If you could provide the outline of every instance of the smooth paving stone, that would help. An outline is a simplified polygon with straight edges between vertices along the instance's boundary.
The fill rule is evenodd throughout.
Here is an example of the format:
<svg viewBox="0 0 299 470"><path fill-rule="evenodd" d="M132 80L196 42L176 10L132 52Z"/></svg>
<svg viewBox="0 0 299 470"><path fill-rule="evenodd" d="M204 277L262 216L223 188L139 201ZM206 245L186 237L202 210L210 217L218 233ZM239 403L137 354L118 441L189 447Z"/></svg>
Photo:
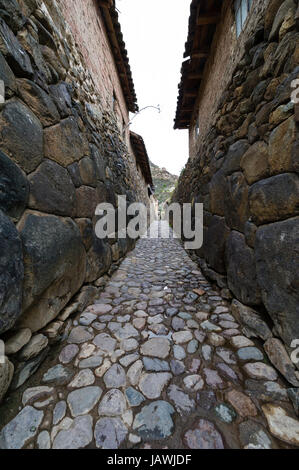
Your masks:
<svg viewBox="0 0 299 470"><path fill-rule="evenodd" d="M228 329L236 329L240 326L237 323L229 321L220 321L219 324L221 327L221 328Z"/></svg>
<svg viewBox="0 0 299 470"><path fill-rule="evenodd" d="M70 344L63 348L63 349L60 354L59 359L62 364L69 364L76 356L79 352L79 348L77 345L73 344Z"/></svg>
<svg viewBox="0 0 299 470"><path fill-rule="evenodd" d="M156 399L160 397L163 390L168 384L172 377L171 373L165 373L164 372L160 373L144 374L141 378L139 384L139 388L143 395L150 399Z"/></svg>
<svg viewBox="0 0 299 470"><path fill-rule="evenodd" d="M299 446L299 421L289 416L286 411L282 407L272 404L263 404L262 408L268 423L269 429L272 435L273 435L284 442L295 446Z"/></svg>
<svg viewBox="0 0 299 470"><path fill-rule="evenodd" d="M90 326L95 319L96 321L97 316L94 314L87 312L86 312L82 314L79 320L79 324L83 326Z"/></svg>
<svg viewBox="0 0 299 470"><path fill-rule="evenodd" d="M243 366L244 369L248 376L255 379L263 379L271 381L273 381L277 380L278 376L276 372L272 367L260 362L255 362L257 363L249 363Z"/></svg>
<svg viewBox="0 0 299 470"><path fill-rule="evenodd" d="M197 351L199 347L199 343L198 341L194 339L195 340L190 341L190 343L188 343L187 350L188 354L195 354Z"/></svg>
<svg viewBox="0 0 299 470"><path fill-rule="evenodd" d="M138 384L139 380L143 370L143 364L141 360L138 360L130 367L127 373L127 377L130 383L134 386Z"/></svg>
<svg viewBox="0 0 299 470"><path fill-rule="evenodd" d="M93 339L94 338L94 334L90 332L88 328L83 326L79 326L72 329L68 338L67 342L71 344L73 343L76 344L81 344Z"/></svg>
<svg viewBox="0 0 299 470"><path fill-rule="evenodd" d="M218 372L212 369L205 368L203 371L205 376L206 383L213 389L218 389L216 388L222 389L226 386L225 385L223 381L219 375Z"/></svg>
<svg viewBox="0 0 299 470"><path fill-rule="evenodd" d="M30 406L26 406L17 416L4 427L0 433L0 449L22 449L27 442L37 434L40 425L42 421L44 415L44 411L39 411Z"/></svg>
<svg viewBox="0 0 299 470"><path fill-rule="evenodd" d="M118 342L109 335L104 333L98 335L94 338L93 343L104 352L111 353L115 350L117 343Z"/></svg>
<svg viewBox="0 0 299 470"><path fill-rule="evenodd" d="M178 309L176 308L167 308L166 310L166 314L168 317L172 317L174 316L178 313Z"/></svg>
<svg viewBox="0 0 299 470"><path fill-rule="evenodd" d="M76 390L70 393L67 398L67 402L72 415L75 419L78 416L83 415L88 413L95 407L99 400L102 394L102 391L100 387L91 386L89 387L85 387L81 389Z"/></svg>
<svg viewBox="0 0 299 470"><path fill-rule="evenodd" d="M95 378L93 372L89 369L84 369L79 372L68 386L70 388L80 388L88 386L93 385L95 381Z"/></svg>
<svg viewBox="0 0 299 470"><path fill-rule="evenodd" d="M183 329L184 329L185 325L186 325L184 320L178 317L174 317L172 321L172 327L175 331L179 331Z"/></svg>
<svg viewBox="0 0 299 470"><path fill-rule="evenodd" d="M156 358L143 357L143 361L144 367L146 371L157 372L166 372L170 370L170 367L168 362L160 360Z"/></svg>
<svg viewBox="0 0 299 470"><path fill-rule="evenodd" d="M185 371L185 364L181 361L175 360L171 360L170 364L171 368L171 372L176 376L182 375Z"/></svg>
<svg viewBox="0 0 299 470"><path fill-rule="evenodd" d="M239 378L236 372L230 367L227 364L223 363L218 363L217 366L218 371L219 369L220 374L222 374L226 379L231 380L235 382L239 382Z"/></svg>
<svg viewBox="0 0 299 470"><path fill-rule="evenodd" d="M188 320L192 319L192 315L188 314L190 313L185 312L181 312L177 315L182 319L184 320Z"/></svg>
<svg viewBox="0 0 299 470"><path fill-rule="evenodd" d="M138 353L134 353L121 358L119 362L123 367L127 367L131 365L131 364L135 362L139 359L139 355Z"/></svg>
<svg viewBox="0 0 299 470"><path fill-rule="evenodd" d="M223 330L220 327L214 324L207 320L200 324L200 327L204 330L212 332L220 332Z"/></svg>
<svg viewBox="0 0 299 470"><path fill-rule="evenodd" d="M219 403L215 408L215 413L220 420L228 424L230 424L237 419L237 414L233 407L223 403Z"/></svg>
<svg viewBox="0 0 299 470"><path fill-rule="evenodd" d="M96 314L97 315L103 315L108 313L111 312L112 308L112 306L111 305L103 304L96 304L89 308L90 311L91 309L91 312Z"/></svg>
<svg viewBox="0 0 299 470"><path fill-rule="evenodd" d="M138 310L133 314L137 317L140 318L147 318L148 316L148 314L143 310ZM145 307L146 309L146 306Z"/></svg>
<svg viewBox="0 0 299 470"><path fill-rule="evenodd" d="M78 356L78 359L85 359L90 357L94 355L95 353L96 348L94 344L90 344L86 343L83 345L82 346L80 352Z"/></svg>
<svg viewBox="0 0 299 470"><path fill-rule="evenodd" d="M95 355L80 361L79 366L80 369L91 368L96 368L102 365L103 361L103 356L101 355Z"/></svg>
<svg viewBox="0 0 299 470"><path fill-rule="evenodd" d="M184 385L188 390L195 391L195 392L201 390L204 386L204 381L200 375L196 374L185 377L184 380L183 379Z"/></svg>
<svg viewBox="0 0 299 470"><path fill-rule="evenodd" d="M170 385L167 390L167 394L170 400L173 402L176 409L183 417L187 412L189 414L195 410L196 404L194 400L186 393L180 388L176 385Z"/></svg>
<svg viewBox="0 0 299 470"><path fill-rule="evenodd" d="M113 418L105 417L97 421L95 428L94 435L97 448L110 450L114 449L118 449L126 438L129 431L120 418Z"/></svg>
<svg viewBox="0 0 299 470"><path fill-rule="evenodd" d="M237 357L242 361L261 361L265 358L264 357L263 353L258 349L254 347L244 347L246 348L242 348L237 351Z"/></svg>
<svg viewBox="0 0 299 470"><path fill-rule="evenodd" d="M30 405L34 404L37 401L50 397L55 393L54 388L50 387L43 386L39 386L37 387L29 388L24 391L22 398L22 402L23 406Z"/></svg>
<svg viewBox="0 0 299 470"><path fill-rule="evenodd" d="M222 348L218 348L216 351L216 353L222 360L228 364L232 365L237 363L235 355L231 350Z"/></svg>
<svg viewBox="0 0 299 470"><path fill-rule="evenodd" d="M206 390L198 392L197 397L197 402L201 408L207 410L211 410L216 405L216 401L217 401L215 393L212 391L207 391Z"/></svg>
<svg viewBox="0 0 299 470"><path fill-rule="evenodd" d="M118 388L122 387L126 385L126 375L125 371L122 366L118 364L114 364L106 373L104 376L104 381L107 388Z"/></svg>
<svg viewBox="0 0 299 470"><path fill-rule="evenodd" d="M74 372L70 369L59 364L53 367L47 371L44 375L42 379L42 383L59 385L63 385L70 381L70 379L74 376Z"/></svg>
<svg viewBox="0 0 299 470"><path fill-rule="evenodd" d="M106 394L102 399L99 405L98 412L99 416L105 416L112 417L119 416L123 415L126 410L127 406L125 397L121 391L117 389L113 389L106 393Z"/></svg>
<svg viewBox="0 0 299 470"><path fill-rule="evenodd" d="M259 400L268 401L289 401L287 393L287 389L280 386L277 382L269 381L264 382L261 380L248 379L245 382L246 393L250 396L258 398Z"/></svg>
<svg viewBox="0 0 299 470"><path fill-rule="evenodd" d="M5 342L5 351L6 355L10 355L15 354L21 350L26 344L28 344L32 336L32 332L29 328L25 328L18 331L6 341Z"/></svg>
<svg viewBox="0 0 299 470"><path fill-rule="evenodd" d="M168 340L169 339L159 338L153 338L144 343L141 347L141 354L145 356L157 357L163 359L164 359L169 355L170 349L170 344Z"/></svg>
<svg viewBox="0 0 299 470"><path fill-rule="evenodd" d="M184 435L183 441L187 448L192 449L212 450L213 449L224 449L224 446L222 436L213 423L204 419L199 419L193 427L193 428L186 432Z"/></svg>
<svg viewBox="0 0 299 470"><path fill-rule="evenodd" d="M51 447L51 440L48 431L42 431L39 435L37 441L37 443L38 449L43 450L49 450Z"/></svg>
<svg viewBox="0 0 299 470"><path fill-rule="evenodd" d="M212 359L213 348L212 347L208 345L203 345L201 349L202 355L205 361L210 362Z"/></svg>
<svg viewBox="0 0 299 470"><path fill-rule="evenodd" d="M121 349L125 351L125 352L129 352L133 351L137 349L139 345L138 341L133 338L128 338L130 339L126 339L121 342Z"/></svg>
<svg viewBox="0 0 299 470"><path fill-rule="evenodd" d="M193 336L191 332L189 331L181 331L173 334L173 341L177 344L182 345L180 344L185 344L189 342L193 339Z"/></svg>
<svg viewBox="0 0 299 470"><path fill-rule="evenodd" d="M198 358L193 358L190 365L189 369L189 373L190 372L194 374L198 372L200 368L202 360Z"/></svg>
<svg viewBox="0 0 299 470"><path fill-rule="evenodd" d="M152 317L150 317L148 318L147 322L149 325L153 325L162 323L164 320L164 319L163 315L160 314Z"/></svg>
<svg viewBox="0 0 299 470"><path fill-rule="evenodd" d="M60 423L65 416L66 415L67 405L65 401L59 401L55 406L53 413L53 425L55 426Z"/></svg>
<svg viewBox="0 0 299 470"><path fill-rule="evenodd" d="M140 405L145 401L145 397L139 392L133 388L131 387L129 387L126 391L126 395L129 405L133 407L136 407Z"/></svg>
<svg viewBox="0 0 299 470"><path fill-rule="evenodd" d="M291 388L287 390L288 396L292 402L294 407L295 412L299 417L299 389L297 388Z"/></svg>
<svg viewBox="0 0 299 470"><path fill-rule="evenodd" d="M173 348L174 354L174 356L177 360L181 360L186 358L186 353L183 347L182 347L178 345L174 345Z"/></svg>
<svg viewBox="0 0 299 470"><path fill-rule="evenodd" d="M238 349L243 348L250 347L254 347L254 343L246 337L244 336L235 336L230 339L230 344L231 342L232 346Z"/></svg>
<svg viewBox="0 0 299 470"><path fill-rule="evenodd" d="M93 437L92 434L92 418L89 414L88 416L80 416L74 419L69 429L60 431L57 435L54 441L53 445L53 449L83 449L88 446L91 442Z"/></svg>
<svg viewBox="0 0 299 470"><path fill-rule="evenodd" d="M134 337L138 337L139 335L139 331L130 324L126 324L125 326L119 329L114 333L117 339L119 340L123 340L128 339Z"/></svg>
<svg viewBox="0 0 299 470"><path fill-rule="evenodd" d="M143 439L151 441L158 441L162 439L165 439L173 434L174 426L172 416L175 412L174 408L167 402L163 401L156 401L148 405L143 407L140 413L136 415L133 425L133 430Z"/></svg>

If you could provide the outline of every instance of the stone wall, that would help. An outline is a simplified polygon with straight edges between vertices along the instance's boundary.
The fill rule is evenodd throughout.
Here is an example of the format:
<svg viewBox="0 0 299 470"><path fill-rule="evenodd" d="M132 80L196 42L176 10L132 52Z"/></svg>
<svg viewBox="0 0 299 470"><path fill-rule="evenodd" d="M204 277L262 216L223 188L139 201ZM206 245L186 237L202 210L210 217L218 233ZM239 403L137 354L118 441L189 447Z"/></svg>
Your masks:
<svg viewBox="0 0 299 470"><path fill-rule="evenodd" d="M35 370L43 359L49 342L59 338L69 315L93 302L105 280L105 274L134 246L131 240L100 240L95 235L95 208L99 202L110 202L116 207L118 195L126 195L129 202L138 201L149 203L145 183L141 178L133 155L129 153L116 110L111 105L115 88L124 114L125 102L122 96L113 58L99 17L99 34L103 39L98 45L100 57L101 45L105 43L105 59L109 64L111 87L104 92L94 78L97 69L91 70L85 55L76 42L76 36L65 20L59 6L71 3L49 0L0 0L0 79L5 81L6 101L0 112L0 338L6 342L6 352L11 362L0 371L0 400L3 396L12 377L12 361L17 368L17 386ZM27 362L22 355L23 348L29 342L31 353ZM80 2L84 10L87 2Z"/></svg>
<svg viewBox="0 0 299 470"><path fill-rule="evenodd" d="M254 18L249 19L240 38L241 56L227 78L227 84L220 82L221 96L213 112L213 100L211 104L211 117L206 106L208 96L214 91L215 96L220 95L212 75L215 71L215 58L227 40L227 32L235 29L227 24L234 19L230 9L224 10L227 16L220 21L227 28L218 29L213 46L214 53L209 60L204 84L198 102L200 121L210 121L208 129L202 128L198 142L191 144L193 153L181 177L173 200L181 202L204 202L204 246L197 253L203 270L223 288L229 287L235 298L259 311L274 329L274 334L281 337L288 349L293 339L299 339L299 288L298 279L299 251L299 203L298 106L291 101L292 81L299 78L298 2L294 0L264 2L265 9L258 0L254 4ZM230 63L222 66L225 73L230 71L231 58ZM191 140L194 133L193 127L190 132Z"/></svg>

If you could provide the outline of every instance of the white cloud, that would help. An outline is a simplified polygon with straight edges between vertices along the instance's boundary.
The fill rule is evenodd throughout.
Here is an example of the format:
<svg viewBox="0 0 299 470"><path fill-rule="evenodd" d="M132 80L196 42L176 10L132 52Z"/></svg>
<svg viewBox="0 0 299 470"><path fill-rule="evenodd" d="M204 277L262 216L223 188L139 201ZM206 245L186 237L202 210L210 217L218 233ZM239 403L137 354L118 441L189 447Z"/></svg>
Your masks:
<svg viewBox="0 0 299 470"><path fill-rule="evenodd" d="M147 109L135 118L131 127L134 131L142 135L145 141L150 159L161 167L165 167L174 174L179 174L188 159L188 131L173 130L174 120L177 102L178 86L180 79L180 72L188 29L188 21L190 10L190 0L116 0L117 7L120 12L120 20L127 48L139 105L140 108L151 105L161 107L161 114L152 109Z"/></svg>

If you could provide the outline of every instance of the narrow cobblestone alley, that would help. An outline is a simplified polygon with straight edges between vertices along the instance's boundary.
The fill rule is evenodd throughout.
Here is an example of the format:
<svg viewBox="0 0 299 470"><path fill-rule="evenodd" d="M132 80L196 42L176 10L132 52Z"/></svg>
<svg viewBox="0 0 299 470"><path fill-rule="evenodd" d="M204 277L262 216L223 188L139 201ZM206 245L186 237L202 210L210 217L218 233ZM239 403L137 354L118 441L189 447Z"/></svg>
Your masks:
<svg viewBox="0 0 299 470"><path fill-rule="evenodd" d="M10 420L0 434L0 448L38 448L42 449L89 448L115 449L120 448L218 449L225 448L277 448L288 445L275 438L287 433L289 440L294 425L294 443L298 424L294 417L285 386L275 370L268 365L261 348L244 336L238 323L231 313L230 306L203 276L177 239L161 239L166 222L158 223L154 226L159 238L139 240L136 247L122 263L109 282L99 301L73 320L73 327L56 355L46 360L46 365L28 382L20 397L22 403L19 414L13 418L10 401L6 407L6 414ZM13 401L15 411L20 404Z"/></svg>

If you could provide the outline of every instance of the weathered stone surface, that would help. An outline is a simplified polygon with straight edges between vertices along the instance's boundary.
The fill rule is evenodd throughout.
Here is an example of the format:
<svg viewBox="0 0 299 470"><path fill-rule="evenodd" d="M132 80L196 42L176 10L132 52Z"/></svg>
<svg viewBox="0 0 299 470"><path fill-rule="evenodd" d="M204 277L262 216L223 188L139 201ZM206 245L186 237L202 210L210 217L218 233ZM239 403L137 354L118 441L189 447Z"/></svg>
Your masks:
<svg viewBox="0 0 299 470"><path fill-rule="evenodd" d="M245 347L238 350L237 353L238 358L242 361L251 361L249 360L257 361L261 361L264 359L264 355L258 348L252 347Z"/></svg>
<svg viewBox="0 0 299 470"><path fill-rule="evenodd" d="M103 361L103 357L102 354L98 354L87 358L80 361L79 366L80 369L92 368L93 369L98 367L102 365Z"/></svg>
<svg viewBox="0 0 299 470"><path fill-rule="evenodd" d="M151 399L155 399L159 398L163 390L166 386L172 377L171 373L167 373L161 372L163 373L144 374L139 382L139 386L140 390L147 398Z"/></svg>
<svg viewBox="0 0 299 470"><path fill-rule="evenodd" d="M95 376L91 370L87 368L82 370L76 375L72 381L68 386L70 388L80 388L89 386L94 384L95 380Z"/></svg>
<svg viewBox="0 0 299 470"><path fill-rule="evenodd" d="M22 293L22 284L24 276L23 257L21 241L17 230L9 218L5 216L0 209L0 283L1 287L0 292L0 333L7 331L14 325L21 313Z"/></svg>
<svg viewBox="0 0 299 470"><path fill-rule="evenodd" d="M256 269L255 264L254 251L246 245L245 238L243 235L238 232L232 231L227 241L226 252L227 271L228 283L229 288L240 301L249 305L256 305L260 304L260 292L256 277Z"/></svg>
<svg viewBox="0 0 299 470"><path fill-rule="evenodd" d="M168 437L172 434L174 427L172 416L175 412L174 408L167 402L163 401L158 401L150 403L152 404L143 407L140 413L136 415L133 425L133 428L138 435L145 440L159 441Z"/></svg>
<svg viewBox="0 0 299 470"><path fill-rule="evenodd" d="M127 428L119 418L101 418L96 424L94 434L97 447L103 449L118 449L127 436L128 432Z"/></svg>
<svg viewBox="0 0 299 470"><path fill-rule="evenodd" d="M295 141L296 135L296 130L294 118L292 117L285 121L273 130L269 138L269 159L270 173L274 175L281 173L288 172L293 170L292 151L292 147Z"/></svg>
<svg viewBox="0 0 299 470"><path fill-rule="evenodd" d="M230 339L230 341L231 345L238 349L241 348L250 347L254 346L254 343L246 337L244 336L236 336Z"/></svg>
<svg viewBox="0 0 299 470"><path fill-rule="evenodd" d="M143 368L143 364L141 360L138 360L130 367L128 371L127 376L131 384L134 386L138 384Z"/></svg>
<svg viewBox="0 0 299 470"><path fill-rule="evenodd" d="M114 352L114 351L116 347L117 341L114 339L109 335L105 333L97 335L93 341L93 343L103 351L106 352L110 353Z"/></svg>
<svg viewBox="0 0 299 470"><path fill-rule="evenodd" d="M87 327L79 326L72 329L68 338L68 343L73 344L71 343L79 344L84 343L88 341L93 339L94 335L95 334L91 333Z"/></svg>
<svg viewBox="0 0 299 470"><path fill-rule="evenodd" d="M275 17L273 22L271 31L269 36L269 40L272 41L276 39L278 35L280 29L283 23L285 18L289 11L291 12L292 16L294 16L296 11L296 6L293 0L285 0L281 5L278 10Z"/></svg>
<svg viewBox="0 0 299 470"><path fill-rule="evenodd" d="M226 394L226 398L230 404L231 404L241 417L254 416L258 415L257 414L257 410L254 404L250 398L241 392L237 390L231 390Z"/></svg>
<svg viewBox="0 0 299 470"><path fill-rule="evenodd" d="M54 394L54 388L43 386L37 386L39 387L35 387L27 389L23 394L22 398L22 402L23 406L30 405L32 405L37 401L50 397Z"/></svg>
<svg viewBox="0 0 299 470"><path fill-rule="evenodd" d="M49 352L49 348L46 348L36 357L24 363L20 363L16 369L11 386L12 389L15 390L22 386L38 369L42 363Z"/></svg>
<svg viewBox="0 0 299 470"><path fill-rule="evenodd" d="M18 356L21 361L27 361L35 357L43 351L48 345L48 338L42 334L38 334L38 335L33 336L30 341L21 351Z"/></svg>
<svg viewBox="0 0 299 470"><path fill-rule="evenodd" d="M54 441L53 445L53 449L80 449L84 448L90 444L93 438L92 433L92 417L88 415L89 416L80 416L74 420L68 430L63 430L59 432Z"/></svg>
<svg viewBox="0 0 299 470"><path fill-rule="evenodd" d="M43 159L43 130L40 122L27 106L17 100L14 99L7 102L3 111L0 117L0 126L2 139L1 142L1 149L14 161L21 166L24 171L29 172L34 171Z"/></svg>
<svg viewBox="0 0 299 470"><path fill-rule="evenodd" d="M95 407L99 400L102 394L102 390L98 387L92 386L94 387L86 387L76 390L72 392L68 395L67 400L71 413L74 418L80 415L84 415L90 412Z"/></svg>
<svg viewBox="0 0 299 470"><path fill-rule="evenodd" d="M48 158L65 167L79 160L85 155L88 154L88 147L86 139L81 133L75 118L74 117L70 117L63 120L57 125L45 129L44 133L45 153L45 157Z"/></svg>
<svg viewBox="0 0 299 470"><path fill-rule="evenodd" d="M112 417L119 416L123 415L127 407L125 397L121 391L117 389L111 389L103 398L99 406L98 412L99 416L105 416Z"/></svg>
<svg viewBox="0 0 299 470"><path fill-rule="evenodd" d="M45 160L38 168L35 172L31 174L29 178L30 184L30 190L29 207L33 209L52 214L64 216L74 216L76 209L76 193L75 188L67 170L54 162L50 160Z"/></svg>
<svg viewBox="0 0 299 470"><path fill-rule="evenodd" d="M29 184L21 169L4 153L0 151L0 185L1 189L0 200L0 209L6 214L14 219L18 220L25 209L28 200L29 192Z"/></svg>
<svg viewBox="0 0 299 470"><path fill-rule="evenodd" d="M223 217L213 216L209 225L207 233L207 239L208 241L205 245L205 257L210 267L220 273L225 273L225 246L227 238L230 232Z"/></svg>
<svg viewBox="0 0 299 470"><path fill-rule="evenodd" d="M298 271L297 267L299 261L297 248L298 244L299 228L299 216L286 221L280 222L266 226L260 227L257 233L256 248L257 278L262 290L263 301L279 332L286 344L290 345L293 339L299 338L298 308L299 304Z"/></svg>
<svg viewBox="0 0 299 470"><path fill-rule="evenodd" d="M194 428L186 432L184 436L184 444L190 449L224 449L223 441L221 435L212 422L203 419L199 419L194 425Z"/></svg>
<svg viewBox="0 0 299 470"><path fill-rule="evenodd" d="M85 283L89 283L93 282L109 270L109 268L112 262L111 250L109 245L103 240L97 239L94 234L91 248L87 254L87 263Z"/></svg>
<svg viewBox="0 0 299 470"><path fill-rule="evenodd" d="M215 413L220 420L225 423L230 424L237 419L237 414L233 407L224 403L219 403L215 408Z"/></svg>
<svg viewBox="0 0 299 470"><path fill-rule="evenodd" d="M9 361L7 357L5 357L4 362L3 364L0 364L0 404L8 390L12 380L14 371L14 367L12 363Z"/></svg>
<svg viewBox="0 0 299 470"><path fill-rule="evenodd" d="M172 337L173 337L173 341L177 344L184 344L192 340L193 338L193 336L191 332L189 331L179 331L181 332L174 333Z"/></svg>
<svg viewBox="0 0 299 470"><path fill-rule="evenodd" d="M167 394L170 399L174 404L177 410L181 415L185 415L185 413L190 413L194 410L196 405L194 400L192 398L176 385L172 385L167 389Z"/></svg>
<svg viewBox="0 0 299 470"><path fill-rule="evenodd" d="M183 381L185 387L189 390L193 391L197 391L201 390L204 386L204 381L200 375L194 374L196 375L190 375L184 378Z"/></svg>
<svg viewBox="0 0 299 470"><path fill-rule="evenodd" d="M64 364L67 364L71 362L79 352L79 347L75 344L70 344L66 346L65 346L61 352L59 356L59 360Z"/></svg>
<svg viewBox="0 0 299 470"><path fill-rule="evenodd" d="M271 331L268 326L254 310L249 307L244 305L236 300L232 301L232 311L234 315L245 329L246 331L246 335L250 337L259 337L265 341L272 336Z"/></svg>
<svg viewBox="0 0 299 470"><path fill-rule="evenodd" d="M0 51L0 80L3 80L5 87L6 97L10 97L14 91L15 93L17 88L16 84L16 80L14 75L11 69L5 59L2 53Z"/></svg>
<svg viewBox="0 0 299 470"><path fill-rule="evenodd" d="M30 329L26 328L20 330L11 336L5 343L5 352L7 355L11 355L16 353L20 351L26 344L28 344L32 336L32 333Z"/></svg>
<svg viewBox="0 0 299 470"><path fill-rule="evenodd" d="M276 221L297 215L299 212L299 177L295 174L285 173L261 181L253 185L250 191L249 197L250 209L253 220L256 225L260 225Z"/></svg>
<svg viewBox="0 0 299 470"><path fill-rule="evenodd" d="M48 94L32 81L23 79L21 80L17 80L18 89L19 93L23 100L26 104L33 112L37 116L44 127L50 126L57 123L60 118L58 111L55 104L52 99Z"/></svg>
<svg viewBox="0 0 299 470"><path fill-rule="evenodd" d="M185 371L185 364L181 361L175 360L171 360L170 363L172 373L176 376L183 374Z"/></svg>
<svg viewBox="0 0 299 470"><path fill-rule="evenodd" d="M20 222L21 237L23 244L25 263L25 280L23 288L23 307L24 313L20 321L20 327L28 327L34 332L45 326L54 319L82 285L85 277L86 256L84 247L81 240L80 233L75 223L70 219L60 219L54 216L42 216L28 212Z"/></svg>
<svg viewBox="0 0 299 470"><path fill-rule="evenodd" d="M264 344L264 348L271 362L280 372L288 381L290 383L294 386L299 387L299 382L297 377L295 373L295 367L290 358L285 348L280 340L276 338L269 338Z"/></svg>
<svg viewBox="0 0 299 470"><path fill-rule="evenodd" d="M269 435L266 431L260 424L250 420L248 420L240 424L239 428L240 434L240 439L243 446L247 449L269 449L274 448L271 437Z"/></svg>
<svg viewBox="0 0 299 470"><path fill-rule="evenodd" d="M33 71L30 60L28 55L23 48L16 37L11 30L3 20L4 19L0 18L0 50L6 58L8 63L16 75L21 76L25 76L29 78L33 77Z"/></svg>
<svg viewBox="0 0 299 470"><path fill-rule="evenodd" d="M244 176L242 172L237 172L229 176L227 180L227 190L225 196L225 208L224 212L225 218L229 227L235 230L242 232L244 231L244 226L248 218L248 188L247 183Z"/></svg>
<svg viewBox="0 0 299 470"><path fill-rule="evenodd" d="M79 163L79 167L80 177L83 185L94 187L98 186L97 185L96 172L96 167L94 162L91 158L88 157L82 158Z"/></svg>
<svg viewBox="0 0 299 470"><path fill-rule="evenodd" d="M167 361L163 361L155 358L144 357L143 360L144 367L146 371L161 372L166 372L170 370L170 367L168 362Z"/></svg>
<svg viewBox="0 0 299 470"><path fill-rule="evenodd" d="M25 445L27 441L36 435L38 428L42 421L44 415L43 411L39 411L29 406L27 406L11 421L3 428L0 434L0 449L21 449Z"/></svg>
<svg viewBox="0 0 299 470"><path fill-rule="evenodd" d="M139 392L138 391L131 387L129 387L126 391L126 395L128 402L130 406L134 407L138 406L145 401L145 397Z"/></svg>
<svg viewBox="0 0 299 470"><path fill-rule="evenodd" d="M235 172L240 171L241 167L240 165L241 163L242 158L248 149L249 147L248 141L244 139L236 142L230 146L229 150L225 157L224 163L222 168L226 175L230 175Z"/></svg>
<svg viewBox="0 0 299 470"><path fill-rule="evenodd" d="M50 436L48 431L42 431L39 435L37 441L37 443L38 449L43 450L49 450L51 447L51 441Z"/></svg>
<svg viewBox="0 0 299 470"><path fill-rule="evenodd" d="M145 356L157 357L160 358L164 359L169 355L170 349L170 344L168 340L163 338L152 338L142 345L141 350L141 354Z"/></svg>
<svg viewBox="0 0 299 470"><path fill-rule="evenodd" d="M292 402L294 407L295 412L299 417L299 389L297 388L291 388L286 392L288 392L288 396Z"/></svg>
<svg viewBox="0 0 299 470"><path fill-rule="evenodd" d="M299 421L289 417L284 409L278 406L271 404L262 404L262 409L267 419L270 431L274 436L283 441L293 445L298 446L299 444Z"/></svg>
<svg viewBox="0 0 299 470"><path fill-rule="evenodd" d="M107 388L117 388L122 387L126 385L126 375L124 370L123 367L117 364L114 364L106 373L104 377L104 381Z"/></svg>
<svg viewBox="0 0 299 470"><path fill-rule="evenodd" d="M248 376L255 379L263 379L271 381L276 380L278 377L276 371L271 367L261 362L257 362L255 363L249 363L243 366L244 369Z"/></svg>
<svg viewBox="0 0 299 470"><path fill-rule="evenodd" d="M269 155L268 146L264 142L260 141L253 144L246 152L243 156L241 162L241 167L244 172L247 181L250 185L261 179L265 178L269 173L269 166L268 159Z"/></svg>
<svg viewBox="0 0 299 470"><path fill-rule="evenodd" d="M53 425L55 426L60 423L65 416L66 415L67 405L65 401L59 401L55 406L54 410L53 411Z"/></svg>
<svg viewBox="0 0 299 470"><path fill-rule="evenodd" d="M42 383L49 384L54 384L63 385L65 384L73 377L74 373L72 370L61 365L57 365L49 369L44 375L42 379Z"/></svg>

